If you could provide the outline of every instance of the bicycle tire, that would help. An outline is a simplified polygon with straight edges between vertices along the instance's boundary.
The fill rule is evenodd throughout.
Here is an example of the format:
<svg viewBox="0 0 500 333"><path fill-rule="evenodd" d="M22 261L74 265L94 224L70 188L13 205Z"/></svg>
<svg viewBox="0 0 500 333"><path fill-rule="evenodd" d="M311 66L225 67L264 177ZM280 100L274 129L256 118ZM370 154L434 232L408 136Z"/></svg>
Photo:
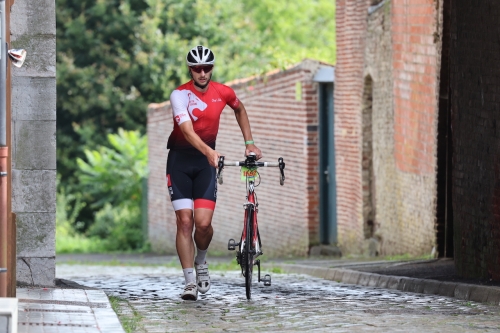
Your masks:
<svg viewBox="0 0 500 333"><path fill-rule="evenodd" d="M245 254L245 281L246 295L247 299L251 299L251 287L252 283L253 263L254 256L252 242L253 220L253 209L249 208L248 207L246 226Z"/></svg>

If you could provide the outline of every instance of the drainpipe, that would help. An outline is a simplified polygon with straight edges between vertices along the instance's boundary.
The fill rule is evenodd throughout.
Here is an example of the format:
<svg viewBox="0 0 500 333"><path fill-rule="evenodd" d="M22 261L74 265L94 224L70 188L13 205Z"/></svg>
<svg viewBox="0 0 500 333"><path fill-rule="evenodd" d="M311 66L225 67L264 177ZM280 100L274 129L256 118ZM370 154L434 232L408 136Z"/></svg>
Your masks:
<svg viewBox="0 0 500 333"><path fill-rule="evenodd" d="M6 82L7 60L6 25L5 0L0 0L0 268L7 268L8 236L7 232L8 230L7 183L7 173L8 155L9 155L6 138L6 111L7 107L6 102ZM7 273L0 273L0 297L7 297Z"/></svg>

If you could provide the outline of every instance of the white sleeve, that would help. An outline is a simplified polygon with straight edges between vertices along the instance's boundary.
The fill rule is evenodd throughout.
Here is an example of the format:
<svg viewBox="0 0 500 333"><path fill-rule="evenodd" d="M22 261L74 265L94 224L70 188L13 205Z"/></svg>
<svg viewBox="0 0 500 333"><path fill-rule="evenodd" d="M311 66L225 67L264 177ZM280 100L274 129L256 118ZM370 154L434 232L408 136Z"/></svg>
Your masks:
<svg viewBox="0 0 500 333"><path fill-rule="evenodd" d="M186 121L191 121L190 117L188 113L188 100L187 95L182 92L183 91L175 90L170 94L170 101L172 109L174 119L178 125Z"/></svg>

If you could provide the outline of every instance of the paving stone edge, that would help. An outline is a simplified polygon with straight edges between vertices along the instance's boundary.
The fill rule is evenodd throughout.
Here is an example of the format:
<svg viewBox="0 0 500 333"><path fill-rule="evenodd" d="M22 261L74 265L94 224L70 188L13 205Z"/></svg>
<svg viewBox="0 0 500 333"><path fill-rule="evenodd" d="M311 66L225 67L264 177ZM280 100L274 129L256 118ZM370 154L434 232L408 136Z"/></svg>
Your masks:
<svg viewBox="0 0 500 333"><path fill-rule="evenodd" d="M493 305L500 306L500 288L496 287L484 286L450 282L427 279L422 279L398 276L384 275L340 268L329 268L295 264L291 264L271 263L273 264L263 264L263 268L270 269L277 267L288 273L305 274L333 281L349 284L398 290L408 292L445 296L467 301L471 301L485 303Z"/></svg>

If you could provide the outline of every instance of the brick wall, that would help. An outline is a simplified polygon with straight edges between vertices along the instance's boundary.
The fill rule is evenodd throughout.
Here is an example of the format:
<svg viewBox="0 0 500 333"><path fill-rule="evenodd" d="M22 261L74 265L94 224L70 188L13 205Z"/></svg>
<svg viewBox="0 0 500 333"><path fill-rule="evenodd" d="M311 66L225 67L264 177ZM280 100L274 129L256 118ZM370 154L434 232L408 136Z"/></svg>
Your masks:
<svg viewBox="0 0 500 333"><path fill-rule="evenodd" d="M362 117L364 84L372 79L372 122L373 176L371 189L374 193L364 195L372 199L375 211L375 235L379 238L380 254L394 254L409 253L414 255L430 253L435 243L435 174L437 98L440 43L434 40L434 35L440 33L440 2L429 0L400 0L376 2L358 1L348 1L338 0L337 5L337 32L338 50L336 72L335 108L335 132L337 163L339 244L344 252L359 253L365 251L364 240L368 213L363 216L362 149L369 143L363 141L363 130L368 133Z"/></svg>
<svg viewBox="0 0 500 333"><path fill-rule="evenodd" d="M363 236L361 166L361 119L363 84L364 55L368 2L364 0L338 0L336 8L337 36L337 58L334 99L335 119L335 139L336 163L338 241L343 253L362 253Z"/></svg>
<svg viewBox="0 0 500 333"><path fill-rule="evenodd" d="M245 106L249 115L255 142L262 151L266 161L276 161L281 156L285 158L287 179L283 188L279 184L279 172L277 168L260 168L262 183L256 190L259 201L259 227L266 255L303 255L307 253L310 240L318 239L319 214L318 209L318 157L317 116L318 112L317 87L312 78L320 64L311 60L306 60L298 65L285 71L270 74L263 79L246 79L229 83ZM166 143L172 127L171 113L168 103L150 105L148 113L148 129L150 170L148 198L149 202L149 237L155 251L175 253L175 216L168 195L165 183ZM232 238L237 239L241 233L245 192L245 183L239 180L239 168L227 167L224 172L224 185L219 185L217 207L213 218L214 236L210 249L212 253L227 253L227 239ZM226 160L242 160L244 152L243 139L232 110L228 107L222 113L216 150L226 156ZM301 100L296 100L297 81L301 87Z"/></svg>
<svg viewBox="0 0 500 333"><path fill-rule="evenodd" d="M455 261L458 273L466 277L478 277L487 279L500 280L500 110L499 106L500 94L500 46L498 42L498 32L500 12L500 3L495 0L476 2L465 0L457 0L452 2L450 69L452 114L453 144L454 149L452 167Z"/></svg>
<svg viewBox="0 0 500 333"><path fill-rule="evenodd" d="M432 174L435 170L435 150L436 146L435 137L437 98L437 76L439 72L438 61L438 49L436 45L439 40L438 24L435 0L395 0L392 7L393 17L392 31L393 49L395 124L395 137L396 143L395 150L396 164L400 170L415 174Z"/></svg>

